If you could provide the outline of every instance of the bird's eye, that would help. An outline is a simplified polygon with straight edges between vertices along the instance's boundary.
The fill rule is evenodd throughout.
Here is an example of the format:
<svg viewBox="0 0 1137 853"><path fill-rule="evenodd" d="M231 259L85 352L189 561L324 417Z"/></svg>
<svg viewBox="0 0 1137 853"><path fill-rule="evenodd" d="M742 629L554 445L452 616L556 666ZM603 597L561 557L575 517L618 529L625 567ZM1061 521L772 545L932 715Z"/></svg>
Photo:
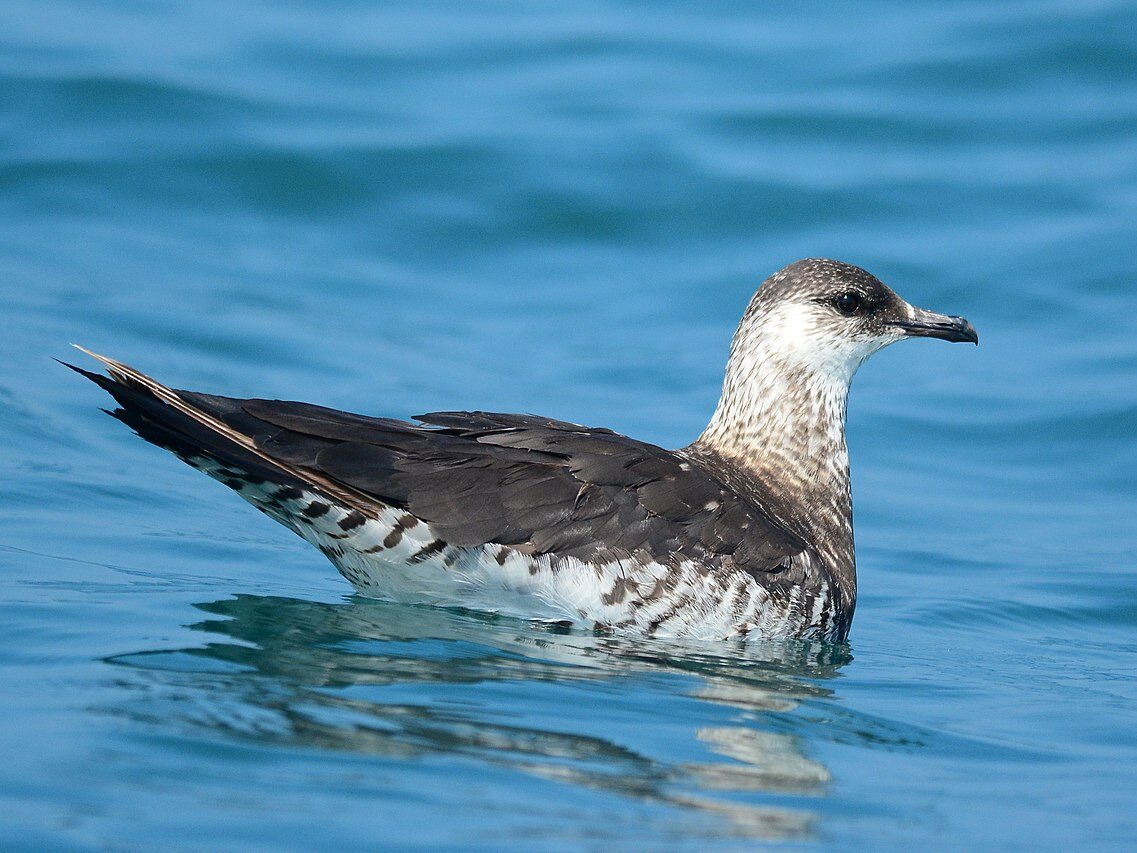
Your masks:
<svg viewBox="0 0 1137 853"><path fill-rule="evenodd" d="M845 316L852 316L858 312L863 304L860 296L853 292L846 291L838 295L835 300L834 304L839 313Z"/></svg>

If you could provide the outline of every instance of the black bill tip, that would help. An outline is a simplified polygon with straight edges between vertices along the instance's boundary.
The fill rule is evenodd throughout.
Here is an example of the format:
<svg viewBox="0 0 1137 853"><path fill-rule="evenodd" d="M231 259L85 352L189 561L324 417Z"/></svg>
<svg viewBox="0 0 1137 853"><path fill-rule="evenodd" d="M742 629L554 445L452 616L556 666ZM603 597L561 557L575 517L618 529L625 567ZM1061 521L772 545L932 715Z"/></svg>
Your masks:
<svg viewBox="0 0 1137 853"><path fill-rule="evenodd" d="M891 323L903 330L906 336L935 338L953 342L969 342L978 345L979 337L973 325L963 317L938 314L920 309L916 309L912 318Z"/></svg>

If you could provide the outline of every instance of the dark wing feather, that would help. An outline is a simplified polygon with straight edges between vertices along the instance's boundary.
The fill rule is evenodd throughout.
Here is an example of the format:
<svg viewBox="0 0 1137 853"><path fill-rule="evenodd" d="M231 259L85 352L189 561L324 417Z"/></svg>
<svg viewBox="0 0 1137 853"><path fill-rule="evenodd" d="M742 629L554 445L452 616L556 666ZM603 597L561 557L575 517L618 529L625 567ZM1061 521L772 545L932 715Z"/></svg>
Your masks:
<svg viewBox="0 0 1137 853"><path fill-rule="evenodd" d="M779 571L783 562L806 548L803 542L773 521L760 506L728 489L696 462L688 462L670 451L605 430L535 416L476 412L439 412L416 417L421 424L352 414L303 403L266 400L238 400L179 391L178 396L252 438L266 455L305 468L420 517L451 545L470 546L493 542L531 553L594 559L637 555L665 562L694 557L714 565L734 565L754 572Z"/></svg>
<svg viewBox="0 0 1137 853"><path fill-rule="evenodd" d="M223 397L169 389L124 364L90 353L109 367L109 378L79 370L114 395L122 408L114 413L148 439L188 457L203 453L273 482L312 486L366 512L379 503L405 508L424 521L449 544L466 547L496 542L529 553L593 560L631 557L669 563L694 558L710 566L741 568L752 573L778 572L807 546L765 512L758 492L731 490L706 460L690 459L610 431L535 416L476 412L441 412L418 416L417 423L352 414L305 403Z"/></svg>

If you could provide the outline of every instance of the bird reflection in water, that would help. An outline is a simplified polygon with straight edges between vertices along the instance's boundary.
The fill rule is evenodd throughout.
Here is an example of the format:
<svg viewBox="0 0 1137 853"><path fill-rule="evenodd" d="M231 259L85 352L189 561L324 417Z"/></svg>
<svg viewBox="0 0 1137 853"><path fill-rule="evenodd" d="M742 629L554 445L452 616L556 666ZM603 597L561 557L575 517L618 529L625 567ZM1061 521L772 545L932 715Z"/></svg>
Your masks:
<svg viewBox="0 0 1137 853"><path fill-rule="evenodd" d="M768 725L810 701L824 701L832 692L822 684L851 659L845 647L798 641L774 644L718 644L647 641L567 631L479 614L395 605L362 599L330 604L276 597L242 595L197 606L212 616L189 627L219 637L203 647L122 654L107 661L177 689L176 709L154 698L149 711L132 696L130 715L169 727L173 720L239 738L397 759L442 755L460 756L583 787L677 807L685 813L712 818L717 832L738 837L797 838L812 834L815 815L800 800L824 795L831 776L825 767L802 753L796 737ZM692 727L691 741L679 750L701 760L677 761L642 748L625 721L612 728L589 712L588 701L652 717L661 690L735 710L697 716L720 724ZM607 688L583 700L556 692L607 684L620 691L620 702L609 701ZM549 706L561 711L546 726L530 722ZM515 691L516 713L504 691ZM564 708L579 701L575 719ZM673 679L662 689L656 680Z"/></svg>

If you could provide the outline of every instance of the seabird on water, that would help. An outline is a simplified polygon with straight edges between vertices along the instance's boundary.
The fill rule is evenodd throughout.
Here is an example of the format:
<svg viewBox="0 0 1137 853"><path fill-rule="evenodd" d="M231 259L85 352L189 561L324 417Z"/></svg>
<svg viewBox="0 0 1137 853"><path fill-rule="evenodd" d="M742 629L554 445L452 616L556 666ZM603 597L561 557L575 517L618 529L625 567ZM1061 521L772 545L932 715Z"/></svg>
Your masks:
<svg viewBox="0 0 1137 853"><path fill-rule="evenodd" d="M417 423L358 415L300 402L231 398L169 388L117 361L87 352L106 366L109 376L74 368L109 392L121 406L112 413L146 440L172 451L320 549L363 595L502 612L542 620L563 620L618 632L714 639L740 636L795 637L842 641L848 634L857 596L845 418L849 384L858 367L877 350L908 336L979 342L967 320L914 308L867 271L833 260L807 259L789 265L766 280L751 300L733 339L721 398L708 426L693 443L674 452L601 429L528 415L444 411L415 417Z"/></svg>

